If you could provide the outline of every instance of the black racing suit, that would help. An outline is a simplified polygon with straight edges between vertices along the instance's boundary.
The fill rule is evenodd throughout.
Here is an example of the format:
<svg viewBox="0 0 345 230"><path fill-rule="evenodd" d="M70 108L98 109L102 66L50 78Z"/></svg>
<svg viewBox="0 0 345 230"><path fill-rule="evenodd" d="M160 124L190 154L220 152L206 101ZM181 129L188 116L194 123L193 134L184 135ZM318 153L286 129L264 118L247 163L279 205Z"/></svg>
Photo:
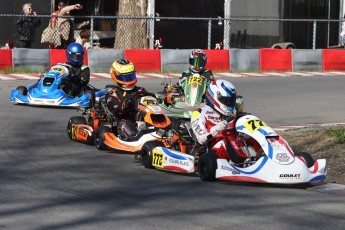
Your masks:
<svg viewBox="0 0 345 230"><path fill-rule="evenodd" d="M85 88L89 82L90 78L90 71L89 67L83 64L79 65L80 66L74 65L70 64L72 63L67 62L67 63L60 64L68 68L70 75L67 82L64 85L62 89L68 94L72 96L79 96L81 93Z"/></svg>
<svg viewBox="0 0 345 230"><path fill-rule="evenodd" d="M116 126L117 134L123 139L127 139L136 135L137 133L136 120L135 118L138 111L137 107L139 98L145 96L151 96L155 97L156 96L152 93L147 92L144 88L135 86L132 90L124 90L120 87L116 86L106 95L106 101L108 108L113 115L117 117L117 128Z"/></svg>

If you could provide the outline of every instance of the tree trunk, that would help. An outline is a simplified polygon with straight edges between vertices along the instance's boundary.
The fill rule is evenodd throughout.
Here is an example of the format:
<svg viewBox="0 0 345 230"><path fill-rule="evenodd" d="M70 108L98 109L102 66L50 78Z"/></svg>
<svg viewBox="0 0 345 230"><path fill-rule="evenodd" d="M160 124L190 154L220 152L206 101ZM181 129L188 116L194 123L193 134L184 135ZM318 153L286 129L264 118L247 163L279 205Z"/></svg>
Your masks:
<svg viewBox="0 0 345 230"><path fill-rule="evenodd" d="M117 23L116 30L114 46L115 49L143 49L148 48L147 27L147 19L117 19ZM146 16L147 8L147 0L119 0L119 5L118 16L142 16L142 17Z"/></svg>

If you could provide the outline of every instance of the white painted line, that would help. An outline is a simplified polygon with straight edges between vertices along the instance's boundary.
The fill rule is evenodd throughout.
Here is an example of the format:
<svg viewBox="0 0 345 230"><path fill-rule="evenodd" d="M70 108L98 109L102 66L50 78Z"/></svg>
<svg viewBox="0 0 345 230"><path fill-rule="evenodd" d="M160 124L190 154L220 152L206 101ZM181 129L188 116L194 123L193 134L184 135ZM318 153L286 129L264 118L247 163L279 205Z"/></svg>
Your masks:
<svg viewBox="0 0 345 230"><path fill-rule="evenodd" d="M292 75L301 76L313 76L313 74L304 73L298 72L284 72Z"/></svg>
<svg viewBox="0 0 345 230"><path fill-rule="evenodd" d="M136 74L137 79L138 78L142 78L143 79L148 78L139 74Z"/></svg>
<svg viewBox="0 0 345 230"><path fill-rule="evenodd" d="M345 72L340 72L330 71L332 72L327 72L333 75L345 75Z"/></svg>
<svg viewBox="0 0 345 230"><path fill-rule="evenodd" d="M146 74L157 78L168 78L167 75L161 74L150 73Z"/></svg>
<svg viewBox="0 0 345 230"><path fill-rule="evenodd" d="M246 77L245 75L230 73L215 73L214 75L213 73L214 77L232 77L237 78Z"/></svg>
<svg viewBox="0 0 345 230"><path fill-rule="evenodd" d="M242 73L249 76L255 76L262 77L267 76L267 75L260 73Z"/></svg>
<svg viewBox="0 0 345 230"><path fill-rule="evenodd" d="M10 75L15 76L19 78L28 79L32 80L33 79L39 79L39 76L36 77L25 74L12 74Z"/></svg>
<svg viewBox="0 0 345 230"><path fill-rule="evenodd" d="M15 78L5 77L7 76L1 76L0 74L0 79L3 80L15 80Z"/></svg>
<svg viewBox="0 0 345 230"><path fill-rule="evenodd" d="M289 77L292 75L282 73L272 72L265 72L264 74L267 76L276 76L285 77Z"/></svg>
<svg viewBox="0 0 345 230"><path fill-rule="evenodd" d="M99 76L103 78L111 78L111 77L110 73L92 73L91 75L97 76L96 77L96 79L98 75Z"/></svg>
<svg viewBox="0 0 345 230"><path fill-rule="evenodd" d="M331 74L324 72L306 72L312 74L314 76L320 75L321 76L330 76Z"/></svg>

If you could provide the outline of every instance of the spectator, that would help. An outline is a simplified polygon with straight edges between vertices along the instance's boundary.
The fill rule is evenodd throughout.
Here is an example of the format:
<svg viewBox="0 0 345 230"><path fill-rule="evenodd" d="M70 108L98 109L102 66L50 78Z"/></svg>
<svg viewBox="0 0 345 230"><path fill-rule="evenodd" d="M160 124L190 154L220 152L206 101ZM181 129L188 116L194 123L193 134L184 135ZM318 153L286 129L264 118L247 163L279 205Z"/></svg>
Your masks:
<svg viewBox="0 0 345 230"><path fill-rule="evenodd" d="M24 14L24 16L20 16L17 21L15 26L18 33L20 35L18 43L18 47L21 48L31 48L31 44L35 41L35 28L41 25L41 20L37 17L31 17L38 15L33 11L31 3L25 3L22 7L22 11Z"/></svg>
<svg viewBox="0 0 345 230"><path fill-rule="evenodd" d="M67 6L63 6L58 14L58 16L59 16L57 20L56 26L58 26L60 32L62 37L61 40L61 45L55 48L63 49L66 49L68 45L74 42L74 24L70 17L66 17L66 16L70 16L70 11L73 10L79 10L83 8L81 4L76 4L74 5ZM89 24L89 21L87 21L80 23L77 27L78 29L84 26Z"/></svg>
<svg viewBox="0 0 345 230"><path fill-rule="evenodd" d="M342 30L340 34L340 35L342 42L342 46L345 47L345 21L343 21L342 24ZM344 14L344 18L345 20L345 16Z"/></svg>
<svg viewBox="0 0 345 230"><path fill-rule="evenodd" d="M58 4L58 10L53 13L52 16L53 16L52 19L51 24L53 29L54 28L56 27L57 20L57 17L56 17L59 13L61 9L62 8L67 5L64 3L66 2L60 1ZM49 47L50 49L54 49L55 47L55 46L50 44Z"/></svg>
<svg viewBox="0 0 345 230"><path fill-rule="evenodd" d="M89 41L90 37L90 30L81 30L79 34L79 38L76 39L76 43L82 44L81 45L85 48L83 49L87 49L91 48L91 45Z"/></svg>

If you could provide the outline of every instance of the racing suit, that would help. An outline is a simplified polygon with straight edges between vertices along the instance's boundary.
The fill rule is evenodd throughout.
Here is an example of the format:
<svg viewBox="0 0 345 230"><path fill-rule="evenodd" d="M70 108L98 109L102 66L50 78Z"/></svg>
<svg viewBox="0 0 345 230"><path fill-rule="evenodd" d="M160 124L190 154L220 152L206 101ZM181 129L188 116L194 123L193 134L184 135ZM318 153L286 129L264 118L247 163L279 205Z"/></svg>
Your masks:
<svg viewBox="0 0 345 230"><path fill-rule="evenodd" d="M213 77L212 71L207 69L203 69L199 71L191 70L193 69L188 69L182 73L182 75L179 79L179 84L183 89L184 87L184 86L186 78L194 74L198 74L202 77L207 79L208 83L209 83L215 80L214 75Z"/></svg>
<svg viewBox="0 0 345 230"><path fill-rule="evenodd" d="M146 91L145 88L135 86L132 90L125 90L120 87L116 86L112 90L111 89L105 97L108 108L113 115L117 117L117 128L116 126L117 134L123 139L129 139L137 134L136 120L135 118L138 111L137 107L139 98L143 96L151 96L155 97L155 95Z"/></svg>
<svg viewBox="0 0 345 230"><path fill-rule="evenodd" d="M243 163L248 156L241 151L236 151L237 147L233 145L236 143L236 138L230 134L231 132L225 136L221 135L221 132L227 129L234 129L234 120L230 121L230 122L226 120L224 116L220 114L208 105L205 106L193 112L191 119L192 130L196 137L199 143L203 145L206 144L210 152L214 153L220 158L230 160L234 163Z"/></svg>
<svg viewBox="0 0 345 230"><path fill-rule="evenodd" d="M77 96L81 94L82 90L86 87L89 82L90 78L90 71L89 67L83 64L79 66L73 65L71 63L67 62L68 63L61 63L61 65L65 66L68 68L70 75L69 81L64 85L62 89L68 94L72 96Z"/></svg>

